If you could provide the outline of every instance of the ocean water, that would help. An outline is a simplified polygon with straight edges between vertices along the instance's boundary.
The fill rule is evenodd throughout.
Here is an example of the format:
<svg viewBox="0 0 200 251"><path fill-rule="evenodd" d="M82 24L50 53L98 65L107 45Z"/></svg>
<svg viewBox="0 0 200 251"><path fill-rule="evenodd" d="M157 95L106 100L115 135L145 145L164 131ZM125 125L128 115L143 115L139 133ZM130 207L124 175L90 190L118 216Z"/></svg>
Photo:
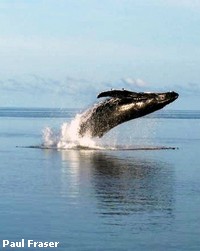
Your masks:
<svg viewBox="0 0 200 251"><path fill-rule="evenodd" d="M74 136L73 126L76 126L78 110L70 109L38 109L0 108L0 228L1 250L44 250L40 248L27 247L28 239L40 242L59 242L58 248L44 248L45 250L94 251L133 251L169 251L196 251L200 249L200 120L200 111L180 111L164 110L143 118L130 121L113 129L100 140L86 139L82 142ZM14 242L20 242L23 238L25 242L25 247L15 249L8 246L3 248L3 240L8 240Z"/></svg>

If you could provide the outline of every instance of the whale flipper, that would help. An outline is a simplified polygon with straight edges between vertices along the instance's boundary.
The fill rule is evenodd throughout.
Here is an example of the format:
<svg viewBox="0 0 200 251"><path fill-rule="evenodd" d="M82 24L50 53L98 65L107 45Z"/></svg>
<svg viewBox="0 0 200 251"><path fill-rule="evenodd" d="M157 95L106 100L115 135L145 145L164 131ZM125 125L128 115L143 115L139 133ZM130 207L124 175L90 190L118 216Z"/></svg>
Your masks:
<svg viewBox="0 0 200 251"><path fill-rule="evenodd" d="M113 90L109 91L101 92L102 93L98 94L97 98L106 97L117 97L121 98L125 97L128 98L126 97L131 97L133 98L138 96L138 93L129 91L127 90Z"/></svg>
<svg viewBox="0 0 200 251"><path fill-rule="evenodd" d="M147 99L151 96L154 97L155 95L155 93L150 93L138 92L140 93L129 91L124 89L122 90L114 90L102 92L99 94L98 94L97 98L107 97L123 99L131 99L133 101L143 101Z"/></svg>

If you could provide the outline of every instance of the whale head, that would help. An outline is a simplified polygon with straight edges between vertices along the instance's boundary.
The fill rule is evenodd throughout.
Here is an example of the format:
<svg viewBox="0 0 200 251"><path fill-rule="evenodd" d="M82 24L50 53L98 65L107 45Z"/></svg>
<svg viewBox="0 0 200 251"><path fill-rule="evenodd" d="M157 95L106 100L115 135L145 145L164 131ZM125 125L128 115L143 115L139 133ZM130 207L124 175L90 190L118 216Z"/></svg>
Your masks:
<svg viewBox="0 0 200 251"><path fill-rule="evenodd" d="M121 112L121 116L123 116L127 117L131 119L138 117L140 117L153 112L160 109L176 100L178 98L178 94L177 93L172 91L173 92L157 93L135 93L124 96L113 97L118 103L118 107L117 109ZM124 115L123 113L124 110Z"/></svg>

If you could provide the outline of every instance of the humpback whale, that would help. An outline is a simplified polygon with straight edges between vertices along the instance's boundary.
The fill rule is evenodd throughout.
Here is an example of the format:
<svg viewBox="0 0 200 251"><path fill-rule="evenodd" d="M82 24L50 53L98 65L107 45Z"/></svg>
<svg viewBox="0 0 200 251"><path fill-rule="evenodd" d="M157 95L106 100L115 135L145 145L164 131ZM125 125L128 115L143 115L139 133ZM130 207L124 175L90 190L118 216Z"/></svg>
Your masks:
<svg viewBox="0 0 200 251"><path fill-rule="evenodd" d="M123 90L114 90L102 92L98 94L97 98L104 98L102 101L96 104L91 108L82 114L79 129L79 135L83 137L84 135L88 135L92 137L101 137L107 132L118 125L130 120L147 115L148 114L160 109L169 104L178 98L178 93L174 92L156 93L134 92L122 89Z"/></svg>

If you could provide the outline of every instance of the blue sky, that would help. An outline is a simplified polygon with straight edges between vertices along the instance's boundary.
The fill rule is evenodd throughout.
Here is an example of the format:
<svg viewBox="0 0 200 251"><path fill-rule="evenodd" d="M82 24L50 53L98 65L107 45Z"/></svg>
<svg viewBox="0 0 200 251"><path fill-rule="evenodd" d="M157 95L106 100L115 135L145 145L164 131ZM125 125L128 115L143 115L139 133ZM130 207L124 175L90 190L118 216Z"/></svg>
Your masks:
<svg viewBox="0 0 200 251"><path fill-rule="evenodd" d="M135 91L166 91L173 90L180 93L180 98L168 108L175 109L199 109L200 103L200 1L196 0L81 0L0 0L0 106L37 107L83 107L95 101L98 92L113 88L125 88Z"/></svg>

